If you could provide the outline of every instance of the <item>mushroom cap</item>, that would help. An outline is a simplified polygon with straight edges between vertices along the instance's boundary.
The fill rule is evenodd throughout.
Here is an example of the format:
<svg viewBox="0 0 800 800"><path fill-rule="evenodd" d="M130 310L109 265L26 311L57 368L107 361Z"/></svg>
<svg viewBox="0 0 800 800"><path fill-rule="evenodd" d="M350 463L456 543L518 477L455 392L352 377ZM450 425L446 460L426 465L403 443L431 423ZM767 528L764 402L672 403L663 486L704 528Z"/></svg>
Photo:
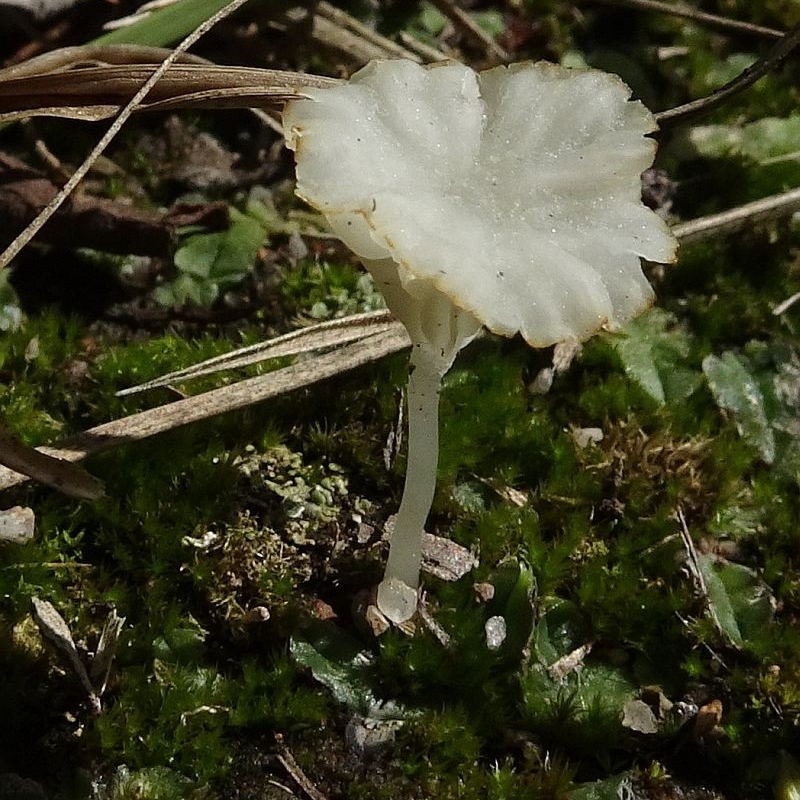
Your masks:
<svg viewBox="0 0 800 800"><path fill-rule="evenodd" d="M407 60L371 62L343 85L308 91L309 98L289 101L283 114L287 144L296 153L298 194L325 215L336 234L367 263L392 258L400 281L412 296L423 281L496 333L512 336L519 332L532 346L544 346L567 339L584 339L602 327L615 327L647 308L654 295L642 271L640 257L661 263L675 260L676 242L664 221L641 203L640 174L651 165L657 145L645 135L657 129L653 116L640 102L630 101L630 89L617 77L594 70L573 70L542 62L502 66L478 73L456 62L423 67Z"/></svg>

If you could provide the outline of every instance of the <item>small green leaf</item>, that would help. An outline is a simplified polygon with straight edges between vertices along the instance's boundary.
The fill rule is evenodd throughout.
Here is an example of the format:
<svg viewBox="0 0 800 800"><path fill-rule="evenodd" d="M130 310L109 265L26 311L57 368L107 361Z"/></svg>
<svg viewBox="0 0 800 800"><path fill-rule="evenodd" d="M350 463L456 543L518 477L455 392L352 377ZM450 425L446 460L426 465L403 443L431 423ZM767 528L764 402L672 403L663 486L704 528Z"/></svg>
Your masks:
<svg viewBox="0 0 800 800"><path fill-rule="evenodd" d="M698 565L706 587L709 613L720 630L735 646L742 647L759 631L771 623L774 615L775 601L770 589L753 571L742 565L719 560L702 553L697 553Z"/></svg>
<svg viewBox="0 0 800 800"><path fill-rule="evenodd" d="M731 412L739 433L745 441L756 449L763 460L769 465L774 461L776 451L774 434L768 420L763 394L754 377L737 357L731 352L725 352L721 358L712 355L704 358L702 367L719 408Z"/></svg>
<svg viewBox="0 0 800 800"><path fill-rule="evenodd" d="M182 306L188 303L200 306L209 306L219 297L220 288L238 283L251 272L258 251L266 236L265 220L261 214L265 207L252 201L248 206L248 214L244 214L233 207L229 210L231 223L227 231L190 235L175 254L174 262L179 274L171 283L157 288L154 293L155 300L165 306Z"/></svg>
<svg viewBox="0 0 800 800"><path fill-rule="evenodd" d="M539 619L534 629L531 641L534 652L540 663L549 666L587 642L589 634L586 622L577 606L569 600L555 599Z"/></svg>
<svg viewBox="0 0 800 800"><path fill-rule="evenodd" d="M505 657L516 660L520 658L530 638L534 621L534 602L535 580L532 569L524 562L514 562L500 565L497 571L490 576L489 581L495 588L495 595L487 605L487 613L502 616L506 622L506 637L498 653Z"/></svg>
<svg viewBox="0 0 800 800"><path fill-rule="evenodd" d="M204 651L207 633L193 617L189 616L168 627L165 631L163 636L156 638L153 642L153 654L156 658L169 663L199 663Z"/></svg>
<svg viewBox="0 0 800 800"><path fill-rule="evenodd" d="M613 337L610 342L619 356L626 374L659 404L685 399L697 389L702 379L699 373L687 366L689 351L689 340L687 334L676 328L673 316L658 309L655 309L628 324L622 334Z"/></svg>
<svg viewBox="0 0 800 800"><path fill-rule="evenodd" d="M231 224L227 231L191 236L175 255L175 265L182 272L198 279L211 281L220 285L236 283L246 276L252 268L258 250L264 239L264 230L259 221L232 208L230 208Z"/></svg>
<svg viewBox="0 0 800 800"><path fill-rule="evenodd" d="M306 628L304 637L292 637L290 641L290 653L296 662L310 670L315 679L328 688L336 700L362 716L374 719L399 719L408 715L405 711L393 703L385 703L378 698L372 687L371 670L374 659L373 654L362 648L359 642L331 622L318 622Z"/></svg>

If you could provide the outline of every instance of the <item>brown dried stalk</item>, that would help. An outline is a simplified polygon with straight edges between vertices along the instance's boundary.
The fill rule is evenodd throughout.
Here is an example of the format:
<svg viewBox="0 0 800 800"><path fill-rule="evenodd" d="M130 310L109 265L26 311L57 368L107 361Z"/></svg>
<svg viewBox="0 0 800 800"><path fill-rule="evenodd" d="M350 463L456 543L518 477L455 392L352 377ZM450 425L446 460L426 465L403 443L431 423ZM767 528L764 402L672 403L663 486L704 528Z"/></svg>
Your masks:
<svg viewBox="0 0 800 800"><path fill-rule="evenodd" d="M0 71L0 123L37 115L67 117L94 121L114 116L153 73L159 63L157 59L172 51L147 47L108 45L66 48ZM231 107L240 108L277 104L302 94L304 88L330 86L338 82L334 79L285 71L214 65L196 59L183 60L172 65L148 93L146 101L137 106L136 112L194 107L217 108Z"/></svg>

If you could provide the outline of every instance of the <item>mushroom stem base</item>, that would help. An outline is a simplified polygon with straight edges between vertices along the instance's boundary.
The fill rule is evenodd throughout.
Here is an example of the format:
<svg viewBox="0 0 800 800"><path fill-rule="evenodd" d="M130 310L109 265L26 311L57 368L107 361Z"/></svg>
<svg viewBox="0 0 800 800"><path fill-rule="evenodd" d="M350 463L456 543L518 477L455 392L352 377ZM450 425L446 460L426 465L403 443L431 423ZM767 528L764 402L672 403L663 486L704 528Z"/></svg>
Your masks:
<svg viewBox="0 0 800 800"><path fill-rule="evenodd" d="M406 478L403 496L394 527L384 579L378 589L378 609L395 624L409 619L416 611L419 577L422 555L422 535L435 490L438 455L438 420L439 398L443 368L416 349L412 355L408 386L408 456Z"/></svg>
<svg viewBox="0 0 800 800"><path fill-rule="evenodd" d="M377 605L382 614L393 623L400 624L413 617L416 612L418 600L418 591L396 578L385 578L378 586L377 595Z"/></svg>

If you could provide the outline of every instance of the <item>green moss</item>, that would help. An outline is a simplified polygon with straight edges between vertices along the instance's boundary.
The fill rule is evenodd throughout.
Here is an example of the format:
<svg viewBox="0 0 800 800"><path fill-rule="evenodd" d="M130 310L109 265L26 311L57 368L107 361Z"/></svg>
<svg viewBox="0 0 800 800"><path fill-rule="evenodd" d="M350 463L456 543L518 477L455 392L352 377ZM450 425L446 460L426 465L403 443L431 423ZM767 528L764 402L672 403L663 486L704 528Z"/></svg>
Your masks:
<svg viewBox="0 0 800 800"><path fill-rule="evenodd" d="M13 723L0 733L5 768L42 778L52 797L78 795L76 767L102 782L106 797L263 797L270 780L289 782L276 754L275 733L281 733L298 762L328 797L489 800L611 795L636 777L655 794L704 783L731 797L763 798L780 776L779 752L796 750L800 691L800 564L798 470L796 305L776 318L772 309L797 291L797 226L771 222L683 247L678 265L652 272L660 305L626 332L594 338L545 396L531 392L531 382L552 354L488 336L465 351L444 381L439 482L429 529L472 549L481 561L475 572L454 584L425 578L428 608L450 638L447 648L421 626L411 638L395 629L375 641L350 614L357 592L377 582L385 552L379 533L403 491L404 453L385 464L384 448L396 422L408 365L403 353L267 405L109 451L87 463L107 484L107 498L87 505L28 487L8 498L34 507L38 525L33 543L0 547L0 707ZM0 337L0 416L24 441L39 444L172 398L167 390L124 399L114 391L265 337L264 325L118 341L110 328L46 311ZM662 15L589 9L579 22L550 1L518 4L508 17L533 36L529 56L569 54L571 61L616 64L660 109L705 93L763 50ZM797 173L778 151L715 149L689 128L684 136L666 129L661 163L679 183L673 212L683 219L720 210L796 183ZM380 299L365 272L324 241L324 256L285 266L281 249L291 221L270 240L282 273L276 329L380 307ZM81 687L39 635L28 613L33 595L57 605L87 662L111 607L127 619L100 716L88 715ZM745 630L736 646L710 612L711 597L697 586L682 533L706 564L739 566L777 607L763 625ZM739 432L736 412L719 403L702 368L706 357L737 359L759 390L776 454L771 462ZM356 648L358 681L335 694L300 663L292 646L321 616ZM787 119L799 102L796 63L783 68L704 121L729 131L765 115ZM658 693L678 708L721 700L723 720L712 736L696 736L693 716L659 710L657 734L640 735L622 725L624 702ZM395 745L364 760L348 750L344 731L353 712L402 715ZM797 21L794 5L777 0L761 4L709 3L708 9L787 29ZM359 6L392 33L405 22L433 35L431 9ZM181 386L192 393L274 368L273 362ZM509 642L495 651L487 646L485 624L494 615L505 616ZM156 197L167 197L154 155L136 166ZM579 447L575 430L599 427L602 440ZM765 147L781 146L787 122L769 127ZM479 603L473 582L491 583L496 597ZM664 46L689 49L664 60L654 56ZM553 665L572 656L575 669L552 673ZM750 597L731 589L731 607Z"/></svg>
<svg viewBox="0 0 800 800"><path fill-rule="evenodd" d="M285 271L281 287L281 292L290 305L291 313L306 316L316 320L323 320L360 312L380 309L385 306L382 296L375 287L370 275L352 264L303 259L293 268Z"/></svg>

